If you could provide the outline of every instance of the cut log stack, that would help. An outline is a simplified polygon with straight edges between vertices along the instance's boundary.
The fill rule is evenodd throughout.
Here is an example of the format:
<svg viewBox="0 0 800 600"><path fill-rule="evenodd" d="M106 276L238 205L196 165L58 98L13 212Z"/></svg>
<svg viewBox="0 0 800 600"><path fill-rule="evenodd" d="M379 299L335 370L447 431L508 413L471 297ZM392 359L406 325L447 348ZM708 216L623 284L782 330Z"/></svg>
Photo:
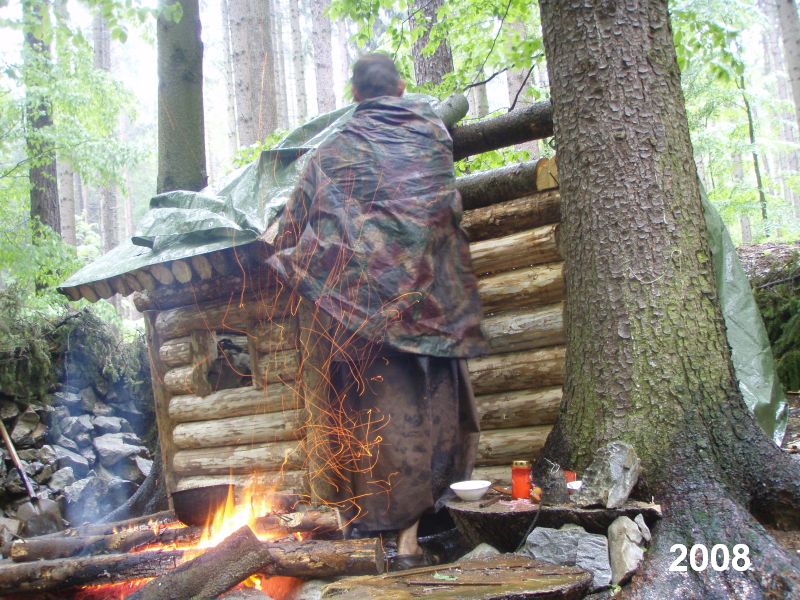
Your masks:
<svg viewBox="0 0 800 600"><path fill-rule="evenodd" d="M462 186L466 210L462 223L469 237L474 271L479 279L479 290L484 312L483 329L490 346L490 354L468 361L473 388L481 417L481 433L474 478L494 480L509 480L511 461L518 459L530 460L538 456L557 417L564 377L565 354L563 320L563 261L558 248L558 223L560 219L560 200L554 159L542 159L536 163L527 163L504 169L499 181L497 172L470 176Z"/></svg>

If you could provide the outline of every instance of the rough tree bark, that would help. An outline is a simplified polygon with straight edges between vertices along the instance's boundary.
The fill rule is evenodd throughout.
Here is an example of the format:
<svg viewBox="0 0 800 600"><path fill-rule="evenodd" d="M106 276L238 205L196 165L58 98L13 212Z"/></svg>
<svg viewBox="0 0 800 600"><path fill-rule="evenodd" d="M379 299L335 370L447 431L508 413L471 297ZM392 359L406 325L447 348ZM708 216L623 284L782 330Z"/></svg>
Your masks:
<svg viewBox="0 0 800 600"><path fill-rule="evenodd" d="M119 244L119 202L117 192L113 185L108 184L99 190L101 207L101 233L103 249L106 253ZM94 64L95 68L107 72L111 72L111 37L110 30L106 21L101 14L96 14L93 19L92 29L93 33L93 44Z"/></svg>
<svg viewBox="0 0 800 600"><path fill-rule="evenodd" d="M289 125L287 83L285 63L286 52L283 45L283 20L282 15L283 9L280 0L269 0L269 20L272 28L271 33L271 44L273 59L273 87L275 91L276 117L276 127L280 129L287 129Z"/></svg>
<svg viewBox="0 0 800 600"><path fill-rule="evenodd" d="M261 141L275 129L277 117L273 74L274 70L274 57L272 51L268 4L266 0L228 0L230 31L235 84L236 110L239 142L240 146L248 146Z"/></svg>
<svg viewBox="0 0 800 600"><path fill-rule="evenodd" d="M791 85L798 123L800 127L800 19L795 0L774 0L777 4L781 35L784 51L784 56Z"/></svg>
<svg viewBox="0 0 800 600"><path fill-rule="evenodd" d="M618 438L633 444L642 460L643 472L636 493L649 498L653 494L665 510L642 568L627 593L633 598L725 598L796 597L800 592L800 561L782 548L753 517L786 525L800 525L800 475L797 464L773 444L749 414L735 382L718 301L672 37L666 0L588 3L583 0L541 0L540 5L551 86L563 206L562 236L565 252L567 375L559 420L547 442L545 456L579 472L586 468L598 446ZM670 566L678 555L670 550L675 543L714 545L748 544L752 567L747 571L671 572Z"/></svg>
<svg viewBox="0 0 800 600"><path fill-rule="evenodd" d="M159 16L157 26L159 95L158 108L158 172L157 189L158 193L179 189L198 191L207 185L202 88L202 62L203 52L199 14L199 0L160 0L160 6L167 7L179 2L182 6L182 19L177 23Z"/></svg>
<svg viewBox="0 0 800 600"><path fill-rule="evenodd" d="M453 61L450 47L442 31L435 28L437 21L437 11L443 5L443 0L412 0L409 6L410 28L422 27L425 33L414 42L413 51L415 77L417 85L428 84L440 85L444 75L453 71ZM439 43L431 55L423 51L429 44L432 33L434 37L434 43L438 39Z"/></svg>
<svg viewBox="0 0 800 600"><path fill-rule="evenodd" d="M68 244L73 246L77 246L75 211L75 196L74 173L69 162L65 158L60 158L57 165L58 171L58 180L59 202L62 235L62 239Z"/></svg>
<svg viewBox="0 0 800 600"><path fill-rule="evenodd" d="M530 106L534 103L530 96L526 93L533 83L533 72L529 70L531 65L524 64L520 65L515 65L507 71L508 107L523 108ZM531 159L537 159L541 157L538 140L516 145L517 149L529 151ZM523 23L517 22L513 22L506 24L510 29L515 32L524 40L528 34ZM513 43L512 38L509 38L509 46Z"/></svg>
<svg viewBox="0 0 800 600"><path fill-rule="evenodd" d="M231 156L235 154L238 148L236 109L236 101L234 75L232 57L233 50L232 45L230 31L229 4L228 0L221 0L220 5L223 33L224 59L224 74L226 85L226 91L227 99L226 110L228 133L228 143Z"/></svg>
<svg viewBox="0 0 800 600"><path fill-rule="evenodd" d="M314 51L316 86L317 103L319 113L329 112L336 108L333 78L332 49L332 32L331 23L326 13L330 4L330 0L312 0L313 47Z"/></svg>
<svg viewBox="0 0 800 600"><path fill-rule="evenodd" d="M57 233L61 234L61 225L57 184L57 169L54 143L49 139L47 130L53 125L50 99L40 91L45 89L51 70L51 60L50 33L45 31L40 33L43 16L50 10L50 0L22 0L24 39L23 55L24 59L23 77L26 90L26 148L29 166L30 210L31 217L50 227Z"/></svg>
<svg viewBox="0 0 800 600"><path fill-rule="evenodd" d="M308 112L305 79L305 62L303 48L303 39L302 30L300 22L300 3L297 1L290 1L290 17L292 44L292 57L293 71L295 83L296 105L296 116L297 122L301 123L305 121Z"/></svg>

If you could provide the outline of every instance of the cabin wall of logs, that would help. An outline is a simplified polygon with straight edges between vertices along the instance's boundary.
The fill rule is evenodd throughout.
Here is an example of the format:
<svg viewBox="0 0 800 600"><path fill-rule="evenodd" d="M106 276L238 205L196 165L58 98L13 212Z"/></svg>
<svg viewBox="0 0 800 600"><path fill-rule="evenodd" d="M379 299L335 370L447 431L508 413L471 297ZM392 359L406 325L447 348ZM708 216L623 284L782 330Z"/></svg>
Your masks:
<svg viewBox="0 0 800 600"><path fill-rule="evenodd" d="M226 277L188 278L195 283L182 290L171 286L138 296L137 303L145 311L159 431L167 483L170 492L231 481L243 483L254 478L263 485L300 493L308 491L310 463L305 445L319 442L307 439L307 420L313 417L312 395L318 394L322 359L311 354L301 332L310 330L301 300L284 298L273 289L257 288L257 274L243 271L244 276L230 278L230 269ZM465 191L466 210L463 217L484 312L483 328L491 349L488 355L467 361L481 417L482 430L474 478L507 479L511 460L536 457L556 419L564 376L563 288L562 261L558 248L559 197L553 160L543 159L528 170L537 175L524 187L504 192L502 203ZM243 261L248 249L233 255L231 250L206 257L208 265ZM540 188L520 197L515 197L532 187ZM215 281L223 287L202 287ZM186 302L190 290L195 302Z"/></svg>

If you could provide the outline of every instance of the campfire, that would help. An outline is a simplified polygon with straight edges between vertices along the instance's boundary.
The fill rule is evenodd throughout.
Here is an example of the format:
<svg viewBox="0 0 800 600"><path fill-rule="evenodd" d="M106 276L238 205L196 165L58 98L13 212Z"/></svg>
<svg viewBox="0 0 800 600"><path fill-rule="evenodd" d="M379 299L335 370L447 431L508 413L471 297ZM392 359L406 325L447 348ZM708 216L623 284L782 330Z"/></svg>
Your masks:
<svg viewBox="0 0 800 600"><path fill-rule="evenodd" d="M173 510L117 523L89 525L33 538L16 540L3 551L10 560L0 566L0 596L18 598L46 597L50 593L59 598L145 600L167 598L202 597L212 598L238 587L255 588L274 598L285 597L305 579L360 574L376 574L383 571L384 563L381 543L378 539L342 540L335 513L330 510L308 508L298 496L279 493L252 485L239 490L229 485L225 499L204 526L187 525L179 521Z"/></svg>

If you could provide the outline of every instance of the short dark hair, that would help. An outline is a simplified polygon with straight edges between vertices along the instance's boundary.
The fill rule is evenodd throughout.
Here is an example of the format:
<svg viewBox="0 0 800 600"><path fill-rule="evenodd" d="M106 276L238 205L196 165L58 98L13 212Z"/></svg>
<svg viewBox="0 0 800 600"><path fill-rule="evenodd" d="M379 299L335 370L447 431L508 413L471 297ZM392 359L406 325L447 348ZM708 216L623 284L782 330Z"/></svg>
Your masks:
<svg viewBox="0 0 800 600"><path fill-rule="evenodd" d="M388 55L380 53L370 53L359 58L354 65L352 83L355 90L362 99L366 99L389 95L396 95L401 78L393 61Z"/></svg>

